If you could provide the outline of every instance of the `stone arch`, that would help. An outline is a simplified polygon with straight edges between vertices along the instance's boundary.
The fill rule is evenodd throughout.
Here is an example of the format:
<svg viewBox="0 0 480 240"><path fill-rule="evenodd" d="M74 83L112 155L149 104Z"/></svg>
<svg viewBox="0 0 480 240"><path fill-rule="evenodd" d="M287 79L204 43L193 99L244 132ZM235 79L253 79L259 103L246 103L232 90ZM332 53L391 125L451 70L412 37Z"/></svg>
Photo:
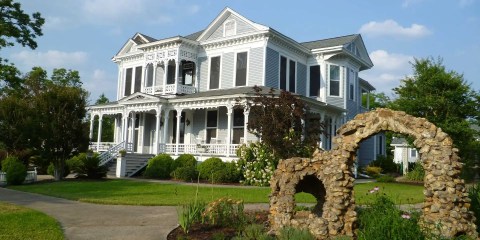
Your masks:
<svg viewBox="0 0 480 240"><path fill-rule="evenodd" d="M414 117L403 112L386 109L377 110L357 115L354 119L343 125L337 132L337 136L333 139L334 147L331 151L317 151L311 159L300 159L296 158L284 160L280 162L272 178L271 185L272 192L270 198L270 219L272 230L275 231L285 226L290 226L307 228L319 239L326 239L340 235L355 236L356 220L355 204L353 194L353 185L352 168L356 152L361 141L381 131L391 131L411 136L415 139L414 144L420 153L423 166L425 170L424 189L425 197L421 225L433 233L448 237L464 234L471 236L477 236L473 213L469 211L470 201L463 182L459 177L461 166L457 152L450 137L439 128L425 119ZM315 176L324 184L326 191L325 200L321 217L310 214L307 221L295 218L293 206L295 205L292 197L295 193L295 187L306 174Z"/></svg>

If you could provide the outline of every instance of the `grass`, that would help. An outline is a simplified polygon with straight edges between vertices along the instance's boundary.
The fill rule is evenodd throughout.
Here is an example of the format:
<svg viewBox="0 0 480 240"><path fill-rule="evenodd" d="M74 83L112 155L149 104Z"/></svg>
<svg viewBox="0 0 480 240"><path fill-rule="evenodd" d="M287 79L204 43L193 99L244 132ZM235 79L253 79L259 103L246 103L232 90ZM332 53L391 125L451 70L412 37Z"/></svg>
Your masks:
<svg viewBox="0 0 480 240"><path fill-rule="evenodd" d="M0 239L7 239L12 240L19 239L52 239L50 240L64 239L62 230L58 222L54 219L40 212L27 208L7 203L0 202L0 222L1 224Z"/></svg>
<svg viewBox="0 0 480 240"><path fill-rule="evenodd" d="M9 188L17 190L36 193L78 201L101 204L138 205L177 205L190 203L196 191L196 186L176 184L153 183L127 180L115 180L93 181L67 181L35 184L29 185L13 186ZM367 191L377 186L381 189L375 194L385 194L391 198L396 204L415 203L423 202L423 187L410 185L391 183L365 183L355 185L355 195L356 203L361 205L370 203L374 199L372 194L366 195ZM270 188L218 187L199 187L198 198L199 201L208 202L223 197L228 197L236 199L241 199L246 203L268 203L268 197L270 193ZM315 200L312 195L304 193L296 194L296 202L314 202Z"/></svg>

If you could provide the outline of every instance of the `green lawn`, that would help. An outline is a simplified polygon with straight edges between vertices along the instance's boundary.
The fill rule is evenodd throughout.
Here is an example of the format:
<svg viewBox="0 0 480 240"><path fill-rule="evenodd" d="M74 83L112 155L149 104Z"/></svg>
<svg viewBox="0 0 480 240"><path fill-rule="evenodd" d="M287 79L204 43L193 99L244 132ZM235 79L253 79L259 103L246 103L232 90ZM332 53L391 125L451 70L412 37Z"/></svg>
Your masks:
<svg viewBox="0 0 480 240"><path fill-rule="evenodd" d="M8 203L0 202L0 220L1 226L0 235L0 239L7 239L12 240L16 239L20 240L27 239L49 239L54 240L59 239L64 239L62 230L59 224L55 219L37 211Z"/></svg>
<svg viewBox="0 0 480 240"><path fill-rule="evenodd" d="M74 200L93 203L106 204L139 205L177 205L186 203L192 201L195 197L197 187L178 184L169 184L153 183L125 180L106 180L104 181L69 181L24 185L11 187L12 189L36 193ZM423 187L400 184L374 183L356 184L355 189L356 200L357 204L365 204L372 200L373 194L366 195L367 190L371 189L376 186L380 187L380 194L384 193L391 197L396 203L418 203L423 201ZM270 188L220 187L198 187L198 199L202 201L209 202L215 199L226 196L237 199L243 199L245 203L267 203ZM314 198L310 194L301 193L296 196L296 202L313 202Z"/></svg>

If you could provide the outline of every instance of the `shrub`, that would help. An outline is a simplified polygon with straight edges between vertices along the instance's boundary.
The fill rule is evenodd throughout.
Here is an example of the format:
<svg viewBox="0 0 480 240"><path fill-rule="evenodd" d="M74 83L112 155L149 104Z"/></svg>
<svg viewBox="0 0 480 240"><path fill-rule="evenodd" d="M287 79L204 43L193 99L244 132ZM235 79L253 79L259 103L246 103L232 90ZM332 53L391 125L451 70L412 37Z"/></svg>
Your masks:
<svg viewBox="0 0 480 240"><path fill-rule="evenodd" d="M149 160L145 171L144 174L145 177L154 178L167 179L169 178L172 171L174 160L167 154L160 154Z"/></svg>
<svg viewBox="0 0 480 240"><path fill-rule="evenodd" d="M184 166L176 168L171 174L171 178L172 177L175 179L186 181L190 181L192 182L196 180L198 176L198 172L195 166Z"/></svg>
<svg viewBox="0 0 480 240"><path fill-rule="evenodd" d="M25 165L21 162L15 157L11 156L10 156L8 157L2 161L2 170L7 173L6 174L6 180L7 184L12 185L19 185L23 183L27 174Z"/></svg>
<svg viewBox="0 0 480 240"><path fill-rule="evenodd" d="M225 165L226 174L225 179L226 182L235 183L233 182L238 183L242 178L242 173L238 167L237 168L237 163L234 161L230 162L226 162Z"/></svg>
<svg viewBox="0 0 480 240"><path fill-rule="evenodd" d="M395 178L393 176L387 175L382 175L376 178L377 182L396 182Z"/></svg>
<svg viewBox="0 0 480 240"><path fill-rule="evenodd" d="M68 160L67 159L66 165L69 166L72 172L76 173L80 176L92 179L96 179L105 177L108 170L108 167L104 165L99 167L100 160L97 153L92 156L88 156L87 153L80 153L79 155L75 156Z"/></svg>
<svg viewBox="0 0 480 240"><path fill-rule="evenodd" d="M271 178L278 163L278 159L274 155L272 150L268 146L261 142L255 142L248 145L243 145L238 149L237 154L239 158L237 164L237 168L242 174L244 179L239 182L247 185L268 186Z"/></svg>
<svg viewBox="0 0 480 240"><path fill-rule="evenodd" d="M472 186L468 191L469 197L471 200L470 211L472 211L473 212L476 219L475 223L477 227L477 232L479 232L480 233L480 190L480 185L478 182L477 184Z"/></svg>
<svg viewBox="0 0 480 240"><path fill-rule="evenodd" d="M48 167L47 170L47 174L48 174L55 177L55 167L53 163L51 162ZM64 177L68 176L70 172L70 168L69 168L68 164L65 164L64 168L63 177Z"/></svg>
<svg viewBox="0 0 480 240"><path fill-rule="evenodd" d="M235 237L234 240L274 240L273 236L269 236L265 230L264 226L259 224L251 224L246 226L239 236Z"/></svg>
<svg viewBox="0 0 480 240"><path fill-rule="evenodd" d="M372 166L367 166L365 169L366 174L370 176L375 178L376 177L381 173L382 169L380 167Z"/></svg>
<svg viewBox="0 0 480 240"><path fill-rule="evenodd" d="M379 196L371 206L362 209L358 212L359 226L358 235L358 239L363 240L380 239L378 240L403 239L425 239L418 224L420 214L417 212L413 213L403 212L398 209L391 200L384 196Z"/></svg>
<svg viewBox="0 0 480 240"><path fill-rule="evenodd" d="M370 162L369 166L374 166L379 167L386 173L398 173L400 169L400 166L393 161L393 159L383 155L377 155L377 159L371 162Z"/></svg>
<svg viewBox="0 0 480 240"><path fill-rule="evenodd" d="M197 165L197 161L193 155L189 154L182 154L176 159L175 160L173 166L174 171L175 169L180 167L191 166L195 167Z"/></svg>
<svg viewBox="0 0 480 240"><path fill-rule="evenodd" d="M227 174L226 167L225 163L219 158L213 157L207 159L198 166L198 170L200 178L206 180L213 182L224 182Z"/></svg>
<svg viewBox="0 0 480 240"><path fill-rule="evenodd" d="M277 238L279 240L315 240L316 238L306 229L299 229L291 227L286 227L281 229L279 234Z"/></svg>
<svg viewBox="0 0 480 240"><path fill-rule="evenodd" d="M422 181L424 180L425 172L421 163L419 162L417 162L413 168L412 171L408 172L406 176L407 179L413 181Z"/></svg>
<svg viewBox="0 0 480 240"><path fill-rule="evenodd" d="M212 225L219 226L224 226L240 228L244 226L246 222L246 217L244 213L244 206L242 201L224 197L216 200L208 204L203 213L202 212L202 217L205 222Z"/></svg>

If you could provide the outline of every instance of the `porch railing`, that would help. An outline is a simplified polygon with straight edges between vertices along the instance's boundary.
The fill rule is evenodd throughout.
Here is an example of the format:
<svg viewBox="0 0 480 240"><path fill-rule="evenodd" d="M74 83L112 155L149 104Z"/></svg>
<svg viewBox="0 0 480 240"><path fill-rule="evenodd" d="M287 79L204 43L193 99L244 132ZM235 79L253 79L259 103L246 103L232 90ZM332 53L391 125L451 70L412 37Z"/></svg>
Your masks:
<svg viewBox="0 0 480 240"><path fill-rule="evenodd" d="M118 152L123 149L127 151L128 152L133 152L133 144L131 143L126 143L125 141L111 147L99 155L100 162L99 163L100 166L104 165L109 162L113 159L117 157Z"/></svg>
<svg viewBox="0 0 480 240"><path fill-rule="evenodd" d="M180 154L187 153L189 154L202 155L202 154L216 156L228 156L235 157L237 149L242 145L238 144L229 144L231 145L223 144L178 144L178 151L177 150L177 144L159 144L159 152L171 154L176 154L177 152Z"/></svg>
<svg viewBox="0 0 480 240"><path fill-rule="evenodd" d="M167 84L165 87L165 94L177 94L175 93L184 94L191 94L196 92L196 88L193 86L177 84L177 89L175 88L175 84ZM149 94L163 94L164 92L163 85L159 85L154 87L153 86L149 87L145 87L143 88L143 92Z"/></svg>
<svg viewBox="0 0 480 240"><path fill-rule="evenodd" d="M29 183L36 182L37 180L37 173L36 169L33 171L27 171L27 174L25 178L24 183ZM0 172L0 185L6 184L6 172Z"/></svg>
<svg viewBox="0 0 480 240"><path fill-rule="evenodd" d="M95 152L102 152L106 151L110 148L116 145L118 145L114 142L100 142L100 144L97 143L99 142L91 142L89 146L89 149Z"/></svg>

